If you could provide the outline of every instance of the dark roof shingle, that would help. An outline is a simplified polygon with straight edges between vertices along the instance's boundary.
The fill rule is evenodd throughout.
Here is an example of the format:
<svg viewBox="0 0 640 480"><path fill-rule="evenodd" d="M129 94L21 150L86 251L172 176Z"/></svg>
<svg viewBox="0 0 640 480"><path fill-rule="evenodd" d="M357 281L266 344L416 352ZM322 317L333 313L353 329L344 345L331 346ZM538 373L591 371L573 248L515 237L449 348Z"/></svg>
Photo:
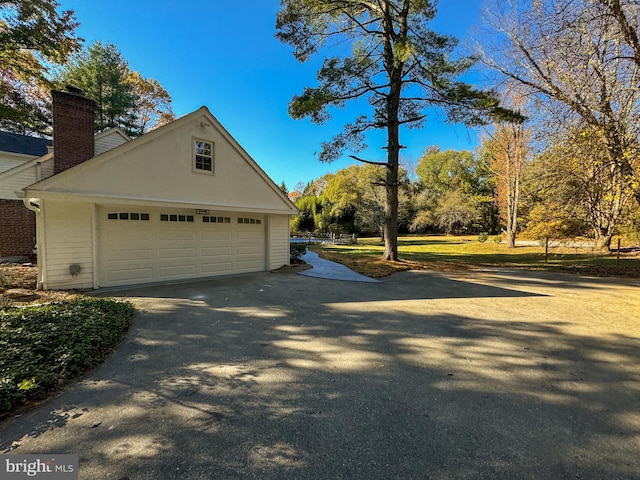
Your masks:
<svg viewBox="0 0 640 480"><path fill-rule="evenodd" d="M51 146L53 142L49 139L27 136L13 133L0 131L0 151L29 155L38 157L47 153L47 146Z"/></svg>

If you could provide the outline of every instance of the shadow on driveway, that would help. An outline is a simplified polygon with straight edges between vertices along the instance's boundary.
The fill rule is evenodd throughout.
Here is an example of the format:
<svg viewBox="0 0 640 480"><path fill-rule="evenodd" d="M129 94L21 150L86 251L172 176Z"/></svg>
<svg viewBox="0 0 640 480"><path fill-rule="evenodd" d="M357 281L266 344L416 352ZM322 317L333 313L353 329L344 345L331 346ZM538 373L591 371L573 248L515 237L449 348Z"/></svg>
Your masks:
<svg viewBox="0 0 640 480"><path fill-rule="evenodd" d="M471 273L402 272L377 283L336 282L289 274L264 273L108 292L132 300L140 309L128 338L103 366L56 398L0 426L0 445L12 453L78 453L81 479L420 479L604 479L638 479L640 470L640 292L638 283L496 270Z"/></svg>

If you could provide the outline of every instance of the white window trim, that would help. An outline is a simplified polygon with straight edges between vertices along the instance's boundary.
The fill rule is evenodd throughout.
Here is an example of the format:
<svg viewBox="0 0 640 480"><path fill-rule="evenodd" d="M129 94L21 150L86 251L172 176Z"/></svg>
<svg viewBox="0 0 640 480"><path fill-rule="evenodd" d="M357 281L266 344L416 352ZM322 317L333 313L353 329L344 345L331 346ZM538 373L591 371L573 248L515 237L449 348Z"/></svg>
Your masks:
<svg viewBox="0 0 640 480"><path fill-rule="evenodd" d="M193 137L192 142L192 172L209 175L214 175L215 171L215 143L211 140L207 140L200 138ZM211 145L211 170L203 169L196 167L196 142L201 142L206 143Z"/></svg>

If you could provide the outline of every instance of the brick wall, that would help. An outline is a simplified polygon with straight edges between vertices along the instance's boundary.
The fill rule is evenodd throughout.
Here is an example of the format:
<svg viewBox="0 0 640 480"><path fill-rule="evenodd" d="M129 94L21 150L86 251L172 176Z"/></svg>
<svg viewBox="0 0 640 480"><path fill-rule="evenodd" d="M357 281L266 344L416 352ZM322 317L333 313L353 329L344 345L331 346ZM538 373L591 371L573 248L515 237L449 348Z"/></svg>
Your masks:
<svg viewBox="0 0 640 480"><path fill-rule="evenodd" d="M35 222L35 213L27 209L21 200L12 200L0 199L0 257L13 256L31 256L35 245L35 237L36 233Z"/></svg>
<svg viewBox="0 0 640 480"><path fill-rule="evenodd" d="M53 109L53 130L54 164L54 175L94 157L94 123L95 103L79 94L66 92L52 91Z"/></svg>

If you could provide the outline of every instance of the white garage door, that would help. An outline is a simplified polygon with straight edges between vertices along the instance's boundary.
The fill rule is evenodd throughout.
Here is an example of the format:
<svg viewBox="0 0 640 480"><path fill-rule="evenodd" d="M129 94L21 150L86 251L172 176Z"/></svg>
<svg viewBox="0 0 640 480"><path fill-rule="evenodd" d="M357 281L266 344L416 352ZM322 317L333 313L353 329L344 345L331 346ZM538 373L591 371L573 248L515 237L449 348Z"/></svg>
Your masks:
<svg viewBox="0 0 640 480"><path fill-rule="evenodd" d="M98 208L98 230L99 286L110 286L258 271L265 270L265 220L261 214L236 214L209 212L197 215L194 210L152 209L116 206Z"/></svg>

